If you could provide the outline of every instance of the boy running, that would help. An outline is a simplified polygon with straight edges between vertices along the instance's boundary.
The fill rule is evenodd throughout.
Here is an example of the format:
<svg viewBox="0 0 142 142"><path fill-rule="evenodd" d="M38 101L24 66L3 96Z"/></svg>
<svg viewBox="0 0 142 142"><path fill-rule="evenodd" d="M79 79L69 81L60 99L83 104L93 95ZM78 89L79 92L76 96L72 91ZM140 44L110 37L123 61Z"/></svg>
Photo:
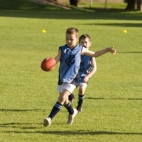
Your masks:
<svg viewBox="0 0 142 142"><path fill-rule="evenodd" d="M93 57L88 56L84 55L81 55L81 62L79 72L79 83L78 102L77 109L79 114L82 110L82 106L85 95L85 91L87 87L88 83L88 82L91 77L96 71L97 68L95 58ZM83 46L84 47L89 50L89 46L90 47L92 43L91 42L91 38L88 34L84 34L80 36L79 40L79 44Z"/></svg>
<svg viewBox="0 0 142 142"><path fill-rule="evenodd" d="M61 92L58 98L57 102L56 102L47 118L45 118L43 124L45 127L51 125L52 120L57 114L61 109L63 105L65 105L67 110L68 110L68 117L67 124L72 124L74 119L74 118L78 112L75 108L73 108L71 103L69 102L68 97L73 91L76 87L78 82L78 78L79 78L78 72L80 68L81 59L81 55L86 55L92 57L97 57L102 55L108 52L110 52L113 54L117 53L116 52L113 46L96 52L91 51L87 49L81 45L77 45L78 37L78 29L73 27L71 27L66 30L66 44L62 46L59 47L59 50L57 55L55 58L57 64L60 60L59 75L59 81L58 92Z"/></svg>

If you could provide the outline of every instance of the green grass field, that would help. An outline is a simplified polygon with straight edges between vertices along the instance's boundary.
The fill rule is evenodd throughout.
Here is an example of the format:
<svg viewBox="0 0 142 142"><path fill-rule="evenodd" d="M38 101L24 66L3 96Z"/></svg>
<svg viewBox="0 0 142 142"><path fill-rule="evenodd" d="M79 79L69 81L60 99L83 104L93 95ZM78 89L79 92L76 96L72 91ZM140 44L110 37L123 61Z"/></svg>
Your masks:
<svg viewBox="0 0 142 142"><path fill-rule="evenodd" d="M14 6L9 5L0 7L0 93L0 142L86 142L141 142L142 138L142 51L142 13L136 11L132 12L124 11L125 4L120 6L119 9L110 9L106 10L97 7L87 8L77 8L73 10L64 10L51 6L41 6L30 3L24 3ZM61 112L54 118L51 127L44 128L42 124L44 118L49 114L52 107L56 101L58 94L56 90L58 73L58 65L52 72L43 72L40 68L41 60L46 57L52 57L56 56L59 46L65 44L65 30L71 26L77 27L80 31L79 35L87 33L91 36L93 44L90 50L96 51L114 45L117 53L114 57L109 53L101 57L96 59L97 63L97 71L90 81L86 92L86 96L83 107L83 112L77 115L74 122L71 126L66 125L67 117L68 114L65 108L62 108ZM76 107L77 103L77 88L74 92L76 96L73 106ZM42 28L46 30L46 33L41 33ZM127 33L121 31L125 29ZM0 1L4 4L3 0Z"/></svg>

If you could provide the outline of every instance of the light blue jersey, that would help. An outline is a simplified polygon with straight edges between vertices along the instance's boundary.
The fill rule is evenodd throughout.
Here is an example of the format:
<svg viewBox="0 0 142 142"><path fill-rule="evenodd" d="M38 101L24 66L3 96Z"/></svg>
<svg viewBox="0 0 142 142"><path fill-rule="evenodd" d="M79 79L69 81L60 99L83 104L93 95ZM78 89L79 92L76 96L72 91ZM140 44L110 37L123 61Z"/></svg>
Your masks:
<svg viewBox="0 0 142 142"><path fill-rule="evenodd" d="M78 75L79 67L80 69L81 57L82 47L81 45L77 45L72 49L71 49L66 45L60 47L61 53L60 67L59 70L59 80L58 84L61 84L66 82L67 83L71 83L75 80L77 75ZM77 83L77 80L76 81Z"/></svg>
<svg viewBox="0 0 142 142"><path fill-rule="evenodd" d="M87 55L82 55L81 57L81 61L79 73L79 81L80 83L84 82L84 77L88 75L91 71L92 70L91 61L92 57L86 56Z"/></svg>

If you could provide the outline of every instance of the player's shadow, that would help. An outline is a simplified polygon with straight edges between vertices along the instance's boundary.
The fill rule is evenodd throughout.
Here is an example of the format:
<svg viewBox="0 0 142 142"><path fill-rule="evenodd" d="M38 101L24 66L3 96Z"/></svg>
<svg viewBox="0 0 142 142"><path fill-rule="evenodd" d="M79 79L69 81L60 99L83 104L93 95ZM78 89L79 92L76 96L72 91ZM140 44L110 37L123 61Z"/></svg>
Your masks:
<svg viewBox="0 0 142 142"><path fill-rule="evenodd" d="M0 109L0 111L5 112L22 112L35 111L45 111L42 109L11 109L3 108L5 109Z"/></svg>
<svg viewBox="0 0 142 142"><path fill-rule="evenodd" d="M92 135L123 135L121 134L128 135L142 135L142 133L128 132L119 132L105 131L97 131L83 130L78 130L76 131L64 131L66 132L62 131L50 131L42 132L38 131L40 132L36 131L39 133L46 134L52 134L65 135L65 134L68 135L79 135L77 134L82 135L89 135L87 134Z"/></svg>
<svg viewBox="0 0 142 142"><path fill-rule="evenodd" d="M100 100L142 100L142 98L105 98L101 97L103 98L99 97L101 98L90 97L86 97L85 99L89 99Z"/></svg>
<svg viewBox="0 0 142 142"><path fill-rule="evenodd" d="M121 134L126 135L142 135L142 133L140 132L119 132L105 131L96 131L84 130L70 131L52 131L46 130L48 131L4 131L4 133L12 133L10 132L15 133L35 133L40 134L44 134L48 135L46 134L59 135L64 135L62 136L69 135L123 135Z"/></svg>
<svg viewBox="0 0 142 142"><path fill-rule="evenodd" d="M125 132L117 131L119 132L115 131L99 131L83 130L78 130L74 131L70 130L62 131L54 131L54 130L52 131L48 129L42 130L41 128L42 124L40 123L35 123L37 124L31 123L16 123L10 122L12 123L0 123L0 127L3 128L1 127L5 128L10 129L8 128L13 128L13 130L4 130L1 132L6 133L10 134L9 133L21 134L19 133L24 134L22 133L29 134L33 134L31 133L39 134L43 134L48 135L46 134L57 135L64 135L62 136L67 135L123 135L121 134L126 135L142 135L142 133L140 132ZM58 124L57 122L56 124Z"/></svg>
<svg viewBox="0 0 142 142"><path fill-rule="evenodd" d="M135 54L136 53L140 54L139 53L141 54L142 52L138 51L128 52L123 51L125 52L116 52L119 53L131 53L129 54L134 53Z"/></svg>
<svg viewBox="0 0 142 142"><path fill-rule="evenodd" d="M88 25L92 26L93 24L93 26L97 25L104 26L110 26L123 27L138 27L136 28L142 27L142 23L132 23L127 22L123 23L86 23L83 25Z"/></svg>
<svg viewBox="0 0 142 142"><path fill-rule="evenodd" d="M16 122L18 123L12 122L10 123L0 123L0 127L9 128L14 128L27 129L37 129L37 127L33 126L33 123L20 123ZM36 122L36 124L37 124L37 123ZM40 123L39 122L39 124L40 124Z"/></svg>
<svg viewBox="0 0 142 142"><path fill-rule="evenodd" d="M41 125L41 123L37 123L36 123L34 127L33 123L22 123L16 122L12 122L10 123L0 123L0 127L9 128L13 128L28 129L36 129L39 127L37 126L41 127L39 125ZM41 111L45 112L47 110L41 109L8 109L4 108L6 109L0 109L0 112L10 112L14 113L25 112L31 112L32 111L37 112L41 112ZM36 124L40 124L38 125Z"/></svg>

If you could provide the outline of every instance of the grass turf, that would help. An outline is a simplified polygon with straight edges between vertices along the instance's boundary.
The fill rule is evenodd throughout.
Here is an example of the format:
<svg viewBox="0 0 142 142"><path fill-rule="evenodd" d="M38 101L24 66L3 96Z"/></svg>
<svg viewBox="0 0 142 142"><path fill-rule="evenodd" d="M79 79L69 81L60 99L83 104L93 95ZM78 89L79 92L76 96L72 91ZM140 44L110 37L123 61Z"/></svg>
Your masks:
<svg viewBox="0 0 142 142"><path fill-rule="evenodd" d="M0 66L1 68L0 73L1 77L0 82L0 92L1 96L0 111L0 141L5 142L28 142L35 141L40 142L49 141L87 142L91 141L104 142L118 142L123 141L128 142L132 141L139 142L141 141L142 130L141 131L142 124L141 120L142 116L141 106L142 98L141 94L142 90L142 77L141 72L142 66L141 64L142 60L141 56L142 52L141 47L142 43L141 36L142 29L141 14L140 12L127 12L122 9L117 10L111 9L106 10L93 8L85 8L83 9L79 8L72 10L64 10L54 7L51 9L38 9L32 8L36 4L30 3L30 8L26 9L16 8L10 6L10 10L0 10L0 25L1 29L0 36L0 55L1 59ZM42 125L43 118L47 116L56 101L58 95L56 91L56 87L58 74L58 66L52 71L47 73L42 71L40 68L40 63L42 59L49 56L54 57L57 53L59 46L65 44L65 31L69 26L74 26L78 28L80 32L79 35L87 33L91 36L93 44L92 45L91 50L96 51L103 48L114 45L118 53L114 56L108 53L101 57L96 59L98 68L96 73L89 82L83 107L83 112L75 118L73 125L67 126L65 123L67 119L67 113L64 107L61 111L53 120L51 127L45 129ZM77 103L77 90L75 90L76 99L73 103L74 108ZM45 34L40 32L43 28L47 31ZM126 34L121 31L125 29L128 30Z"/></svg>

